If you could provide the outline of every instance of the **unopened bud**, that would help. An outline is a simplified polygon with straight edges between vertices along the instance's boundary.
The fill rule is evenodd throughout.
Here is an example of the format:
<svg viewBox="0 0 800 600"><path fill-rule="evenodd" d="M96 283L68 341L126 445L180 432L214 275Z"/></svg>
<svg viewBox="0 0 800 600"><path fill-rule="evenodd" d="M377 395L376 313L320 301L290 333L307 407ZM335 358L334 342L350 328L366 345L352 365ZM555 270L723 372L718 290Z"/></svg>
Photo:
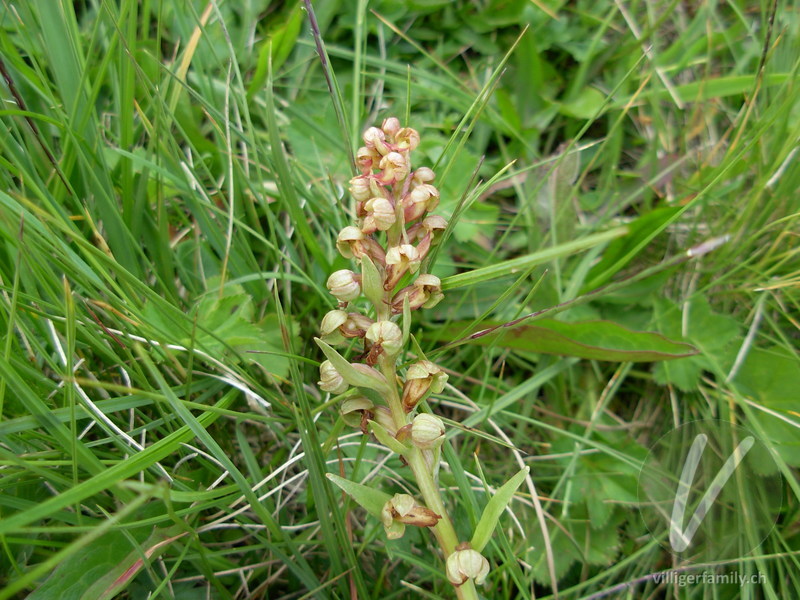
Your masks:
<svg viewBox="0 0 800 600"><path fill-rule="evenodd" d="M390 357L396 356L402 348L402 332L396 324L390 321L378 321L370 326L366 333L366 339L375 346L379 346L386 355Z"/></svg>
<svg viewBox="0 0 800 600"><path fill-rule="evenodd" d="M334 394L340 394L345 392L349 387L330 361L326 360L320 364L320 380L317 385L324 391Z"/></svg>
<svg viewBox="0 0 800 600"><path fill-rule="evenodd" d="M348 316L346 312L342 310L334 310L328 312L323 318L320 327L320 333L321 339L327 343L336 345L344 342L344 337L338 328L347 321Z"/></svg>
<svg viewBox="0 0 800 600"><path fill-rule="evenodd" d="M431 414L421 413L416 416L413 421L411 434L414 445L423 450L430 450L439 447L444 442L445 426L441 419Z"/></svg>
<svg viewBox="0 0 800 600"><path fill-rule="evenodd" d="M384 120L382 124L381 128L386 135L391 141L394 137L401 128L399 120L395 117L391 117Z"/></svg>
<svg viewBox="0 0 800 600"><path fill-rule="evenodd" d="M359 297L361 293L360 276L349 270L344 269L336 271L330 275L327 281L327 287L332 295L342 302L348 302Z"/></svg>
<svg viewBox="0 0 800 600"><path fill-rule="evenodd" d="M426 167L420 167L414 171L412 179L415 184L428 183L435 179L435 174L430 168Z"/></svg>
<svg viewBox="0 0 800 600"><path fill-rule="evenodd" d="M370 177L367 175L361 175L351 179L349 189L354 199L358 201L366 201L372 196L370 188Z"/></svg>
<svg viewBox="0 0 800 600"><path fill-rule="evenodd" d="M476 585L482 584L485 580L489 572L490 568L488 560L476 550L469 548L470 549L457 550L448 556L446 563L446 570L449 581L456 587L464 584L467 580L472 579Z"/></svg>
<svg viewBox="0 0 800 600"><path fill-rule="evenodd" d="M359 396L346 399L340 404L340 413L346 424L352 427L361 427L365 417L369 418L373 406L373 402L364 396Z"/></svg>

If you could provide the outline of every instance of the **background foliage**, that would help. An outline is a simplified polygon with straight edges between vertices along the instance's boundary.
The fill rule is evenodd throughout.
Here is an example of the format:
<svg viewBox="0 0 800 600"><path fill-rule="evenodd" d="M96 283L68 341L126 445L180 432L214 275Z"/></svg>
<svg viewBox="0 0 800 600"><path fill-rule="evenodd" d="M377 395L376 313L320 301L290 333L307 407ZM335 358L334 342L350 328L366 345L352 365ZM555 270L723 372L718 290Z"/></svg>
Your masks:
<svg viewBox="0 0 800 600"><path fill-rule="evenodd" d="M303 7L294 1L1 0L0 47L4 71L0 112L0 468L0 598L300 598L447 597L449 588L424 531L387 543L381 526L331 488L324 473L340 473L393 493L408 483L400 461L341 421L335 404L316 389L318 352L311 341L322 315L334 305L323 285L330 271L348 266L333 247L336 234L348 221L349 154L364 127L396 114L423 134L418 156L437 170L444 214L456 224L434 267L450 291L416 334L421 348L450 372L451 387L435 400L437 412L471 429L454 428L442 477L453 511L468 530L486 502L486 490L518 470L514 457L531 466L535 488L523 485L487 552L494 567L483 593L489 598L680 597L790 598L799 595L798 481L798 208L800 124L798 6L793 2L613 2L531 0L318 2L315 10L340 95L330 95ZM773 451L786 483L777 525L755 553L716 567L764 574L767 582L753 586L683 587L655 582L653 573L682 565L650 536L636 511L638 470L653 441L680 423L703 418L731 419L755 432ZM514 335L497 335L436 351L466 333L568 302ZM724 235L729 242L693 260L678 260L688 248ZM546 517L547 543L534 507L538 501ZM628 330L661 333L638 338Z"/></svg>

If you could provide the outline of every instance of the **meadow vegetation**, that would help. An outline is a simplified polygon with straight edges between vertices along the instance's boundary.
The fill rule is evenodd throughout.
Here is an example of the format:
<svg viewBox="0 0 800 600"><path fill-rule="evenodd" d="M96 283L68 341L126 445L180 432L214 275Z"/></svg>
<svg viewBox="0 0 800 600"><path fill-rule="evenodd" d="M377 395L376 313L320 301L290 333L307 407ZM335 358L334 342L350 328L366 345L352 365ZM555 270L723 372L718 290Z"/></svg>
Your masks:
<svg viewBox="0 0 800 600"><path fill-rule="evenodd" d="M447 383L422 404L447 424L438 483L458 536L468 540L493 492L524 467L530 468L483 552L492 568L477 593L486 598L795 598L800 596L799 248L800 6L792 0L745 2L498 0L316 1L317 39L302 2L199 0L0 0L0 585L0 599L197 598L452 598L443 556L426 528L408 527L401 539L387 540L383 524L330 482L330 473L387 494L419 492L404 460L342 417L339 400L316 385L324 355L315 342L323 316L338 306L325 285L332 272L353 267L337 250L337 235L355 216L348 185L363 131L393 115L421 133L415 163L433 168L447 230L428 263L445 296L434 308L415 312L410 349L399 365L426 356L447 374ZM641 517L640 470L657 439L682 424L707 418L736 423L760 439L775 465L737 485L738 498L770 496L768 532L746 520L741 539L754 541L710 563L672 554ZM758 584L682 586L656 577L669 569L763 574Z"/></svg>

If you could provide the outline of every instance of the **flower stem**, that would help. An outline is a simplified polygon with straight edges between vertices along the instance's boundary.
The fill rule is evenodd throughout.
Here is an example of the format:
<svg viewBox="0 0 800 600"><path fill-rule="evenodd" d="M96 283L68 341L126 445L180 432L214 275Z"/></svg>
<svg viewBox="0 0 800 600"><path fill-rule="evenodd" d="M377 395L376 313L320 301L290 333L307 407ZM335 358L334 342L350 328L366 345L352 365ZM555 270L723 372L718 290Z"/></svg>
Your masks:
<svg viewBox="0 0 800 600"><path fill-rule="evenodd" d="M456 550L459 540L442 498L438 484L426 460L422 450L413 445L406 457L409 466L415 478L427 508L431 509L441 517L437 524L432 529L445 559ZM386 399L397 429L407 425L408 418L397 390L397 386L392 383L396 381L396 374L395 363L388 361L381 361L381 369L384 375L390 383L390 394ZM471 579L455 589L457 597L461 600L478 600L478 595Z"/></svg>

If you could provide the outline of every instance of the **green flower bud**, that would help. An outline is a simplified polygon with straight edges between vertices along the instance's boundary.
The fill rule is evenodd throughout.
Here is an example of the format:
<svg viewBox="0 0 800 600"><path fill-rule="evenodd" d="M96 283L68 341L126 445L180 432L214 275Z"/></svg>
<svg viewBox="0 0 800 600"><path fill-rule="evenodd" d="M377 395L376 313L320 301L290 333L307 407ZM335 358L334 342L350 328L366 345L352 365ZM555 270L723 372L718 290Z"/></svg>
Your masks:
<svg viewBox="0 0 800 600"><path fill-rule="evenodd" d="M338 372L330 361L326 360L320 364L320 380L317 385L324 391L329 392L335 395L341 394L348 390L349 386Z"/></svg>
<svg viewBox="0 0 800 600"><path fill-rule="evenodd" d="M456 587L464 584L468 579L472 579L478 585L482 584L485 580L489 572L490 568L488 560L482 555L474 549L469 548L462 550L457 550L448 556L446 563L446 570L449 581Z"/></svg>
<svg viewBox="0 0 800 600"><path fill-rule="evenodd" d="M342 310L334 310L328 312L323 318L320 328L320 335L322 340L331 344L339 344L344 342L344 337L338 328L348 320L348 314Z"/></svg>
<svg viewBox="0 0 800 600"><path fill-rule="evenodd" d="M361 293L360 276L349 270L339 270L331 274L326 284L332 295L342 302L347 302L355 299L359 297Z"/></svg>
<svg viewBox="0 0 800 600"><path fill-rule="evenodd" d="M373 405L372 401L363 396L356 396L358 397L348 398L341 403L339 411L346 424L352 427L365 427L365 422L370 418Z"/></svg>
<svg viewBox="0 0 800 600"><path fill-rule="evenodd" d="M403 337L401 329L394 323L390 321L378 321L370 326L367 330L365 338L375 346L379 346L386 355L390 357L396 356L402 348Z"/></svg>
<svg viewBox="0 0 800 600"><path fill-rule="evenodd" d="M422 413L415 416L412 426L411 435L414 445L423 450L430 450L440 447L444 440L445 426L441 419L431 414Z"/></svg>

